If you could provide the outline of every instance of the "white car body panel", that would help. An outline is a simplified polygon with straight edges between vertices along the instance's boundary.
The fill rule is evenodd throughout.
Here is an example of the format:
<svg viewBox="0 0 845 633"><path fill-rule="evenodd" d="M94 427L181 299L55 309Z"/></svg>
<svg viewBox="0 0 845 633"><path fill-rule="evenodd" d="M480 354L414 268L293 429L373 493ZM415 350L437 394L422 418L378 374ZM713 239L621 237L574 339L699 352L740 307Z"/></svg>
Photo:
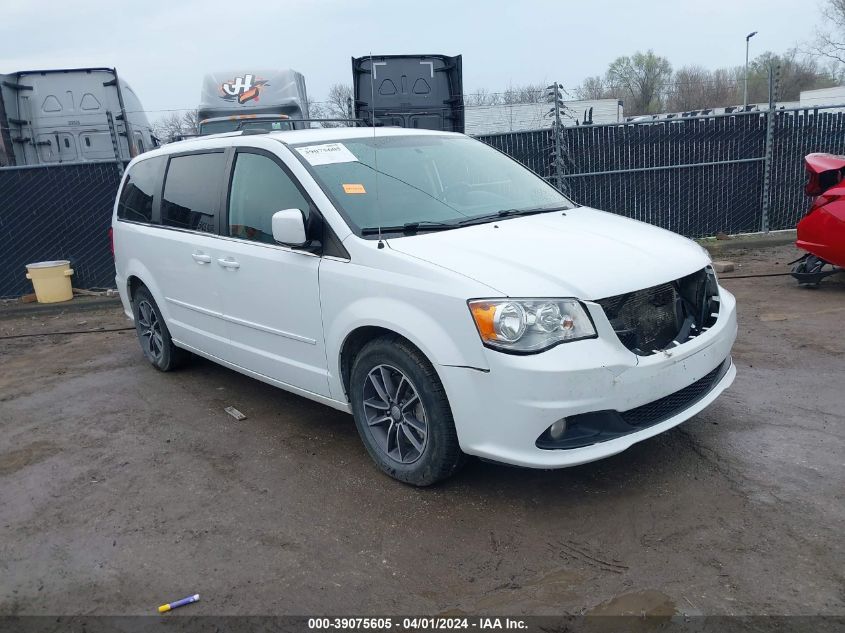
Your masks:
<svg viewBox="0 0 845 633"><path fill-rule="evenodd" d="M217 277L231 348L230 362L288 384L293 384L308 391L328 396L325 347L323 337L318 279L319 257L278 246L235 239L221 239L221 258L236 264L238 268L224 268L224 274ZM273 280L272 289L267 287L267 280Z"/></svg>
<svg viewBox="0 0 845 633"><path fill-rule="evenodd" d="M278 156L303 187L347 251L350 258L320 257L283 246L124 222L113 219L118 289L128 317L132 315L127 283L134 277L147 285L160 308L176 344L240 372L341 410L351 411L340 364L344 344L358 328L379 327L407 338L432 362L449 398L461 448L467 453L515 465L545 468L569 466L611 455L684 421L709 404L733 381L735 370L732 365L707 395L673 417L622 437L578 449L548 450L536 447L536 438L558 418L607 409L625 411L674 393L703 377L728 359L736 333L736 304L731 294L720 288L721 306L716 324L697 337L668 351L640 357L623 346L596 300L668 282L704 268L709 262L708 253L691 241L652 226L588 208L514 218L453 230L379 240L357 236L306 168L284 143L336 141L354 137L445 133L414 130L318 129L245 136L226 134L172 144L143 155L142 159L181 151L242 146L261 148ZM471 299L499 297L573 297L582 301L596 326L597 338L562 344L537 354L512 356L483 346L466 302ZM218 264L227 258L239 262L235 270ZM197 263L194 254L209 255L210 263Z"/></svg>
<svg viewBox="0 0 845 633"><path fill-rule="evenodd" d="M700 270L710 262L706 252L682 237L654 226L584 207L571 210L514 218L468 227L458 231L433 232L415 237L390 240L391 248L462 273L513 297L574 297L582 299L598 299L656 285Z"/></svg>
<svg viewBox="0 0 845 633"><path fill-rule="evenodd" d="M173 338L193 347L204 349L210 354L224 358L228 356L229 338L225 323L220 317L223 309L221 297L216 282L218 278L212 261L222 254L218 251L219 241L214 236L173 230L162 230L155 227L126 223L122 230L114 232L115 251L127 254L128 262L119 268L124 279L134 276L144 280L161 310ZM208 258L210 263L200 263L193 259L195 255ZM122 287L118 276L118 288Z"/></svg>
<svg viewBox="0 0 845 633"><path fill-rule="evenodd" d="M351 262L323 261L320 274L320 289L332 396L341 399L348 397L341 384L340 363L342 347L350 333L361 327L375 326L396 332L411 341L436 365L470 366L483 369L487 368L486 356L463 296L498 294L495 290L449 270L410 258L388 248L378 249L376 242L358 239L353 236L344 242L350 252Z"/></svg>

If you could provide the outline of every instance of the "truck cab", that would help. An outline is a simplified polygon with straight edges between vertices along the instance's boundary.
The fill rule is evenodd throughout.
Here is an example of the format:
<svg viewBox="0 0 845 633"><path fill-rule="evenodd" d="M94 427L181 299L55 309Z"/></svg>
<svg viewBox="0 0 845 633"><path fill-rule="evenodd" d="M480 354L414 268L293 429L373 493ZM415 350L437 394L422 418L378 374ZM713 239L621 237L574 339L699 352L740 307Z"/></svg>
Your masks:
<svg viewBox="0 0 845 633"><path fill-rule="evenodd" d="M352 66L355 116L367 125L437 130L465 133L462 76L462 56L430 55L381 55L352 58Z"/></svg>
<svg viewBox="0 0 845 633"><path fill-rule="evenodd" d="M199 108L199 136L242 130L257 129L271 131L302 129L308 126L303 119L308 119L308 103L304 77L300 72L289 70L255 70L211 73L204 77L201 101Z"/></svg>

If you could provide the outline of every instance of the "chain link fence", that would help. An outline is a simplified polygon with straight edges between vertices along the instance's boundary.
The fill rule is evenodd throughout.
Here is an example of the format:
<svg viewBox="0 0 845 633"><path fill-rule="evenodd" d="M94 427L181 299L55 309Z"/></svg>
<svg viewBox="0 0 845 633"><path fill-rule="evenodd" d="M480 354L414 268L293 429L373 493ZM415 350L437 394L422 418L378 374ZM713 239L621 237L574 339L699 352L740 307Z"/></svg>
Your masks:
<svg viewBox="0 0 845 633"><path fill-rule="evenodd" d="M807 180L803 157L810 153L819 152L845 155L845 108L827 108L829 109L779 111L774 118L771 170L771 192L769 208L769 228L773 230L793 228L809 207L809 201L803 190Z"/></svg>
<svg viewBox="0 0 845 633"><path fill-rule="evenodd" d="M4 246L0 251L0 298L19 296L33 291L30 282L25 277L27 264L40 261L69 260L74 271L73 286L82 288L113 287L115 272L108 236L113 206L121 175L122 165L115 162L96 162L45 166L0 168L0 237Z"/></svg>
<svg viewBox="0 0 845 633"><path fill-rule="evenodd" d="M555 171L555 130L546 130L490 135L476 137L528 166L579 203L654 224L689 237L699 237L793 228L809 207L802 188L805 181L803 157L810 152L845 153L845 114L837 108L752 112L561 128L559 132L561 171ZM768 153L766 140L769 123L772 127L772 138Z"/></svg>
<svg viewBox="0 0 845 633"><path fill-rule="evenodd" d="M508 154L557 186L579 203L638 219L692 237L793 228L809 206L802 187L805 181L803 157L810 152L845 153L845 107L747 113L561 128L556 137L554 129L480 136L479 139ZM25 265L35 261L69 259L75 271L73 285L84 288L114 286L114 267L107 234L122 167L118 162L106 162L27 167L0 168L0 233L4 246L0 251L0 297L12 297L32 292L30 283L25 277ZM560 170L555 170L556 142L560 142ZM771 123L771 141L767 149L766 137Z"/></svg>

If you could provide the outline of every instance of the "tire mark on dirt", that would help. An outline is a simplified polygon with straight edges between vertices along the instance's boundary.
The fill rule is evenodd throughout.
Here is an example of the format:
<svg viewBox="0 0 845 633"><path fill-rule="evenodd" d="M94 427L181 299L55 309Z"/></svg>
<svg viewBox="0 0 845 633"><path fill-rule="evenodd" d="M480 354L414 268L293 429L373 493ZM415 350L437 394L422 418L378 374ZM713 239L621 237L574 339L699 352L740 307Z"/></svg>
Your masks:
<svg viewBox="0 0 845 633"><path fill-rule="evenodd" d="M587 545L576 543L572 541L557 540L557 541L547 543L547 547L551 551L559 558L564 560L580 562L594 568L602 571L620 574L624 573L630 568L619 560L594 550Z"/></svg>

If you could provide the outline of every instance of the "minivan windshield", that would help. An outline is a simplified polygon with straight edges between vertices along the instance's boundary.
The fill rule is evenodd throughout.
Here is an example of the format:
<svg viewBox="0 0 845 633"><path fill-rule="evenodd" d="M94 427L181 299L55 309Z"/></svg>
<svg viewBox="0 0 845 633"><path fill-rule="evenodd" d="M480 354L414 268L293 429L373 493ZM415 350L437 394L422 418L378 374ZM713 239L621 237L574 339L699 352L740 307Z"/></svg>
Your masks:
<svg viewBox="0 0 845 633"><path fill-rule="evenodd" d="M371 235L379 228L388 232L417 232L446 229L508 216L572 208L576 205L539 177L518 163L483 143L463 136L410 135L361 138L297 145L293 147L311 167L322 187L338 205L352 227L365 235Z"/></svg>

